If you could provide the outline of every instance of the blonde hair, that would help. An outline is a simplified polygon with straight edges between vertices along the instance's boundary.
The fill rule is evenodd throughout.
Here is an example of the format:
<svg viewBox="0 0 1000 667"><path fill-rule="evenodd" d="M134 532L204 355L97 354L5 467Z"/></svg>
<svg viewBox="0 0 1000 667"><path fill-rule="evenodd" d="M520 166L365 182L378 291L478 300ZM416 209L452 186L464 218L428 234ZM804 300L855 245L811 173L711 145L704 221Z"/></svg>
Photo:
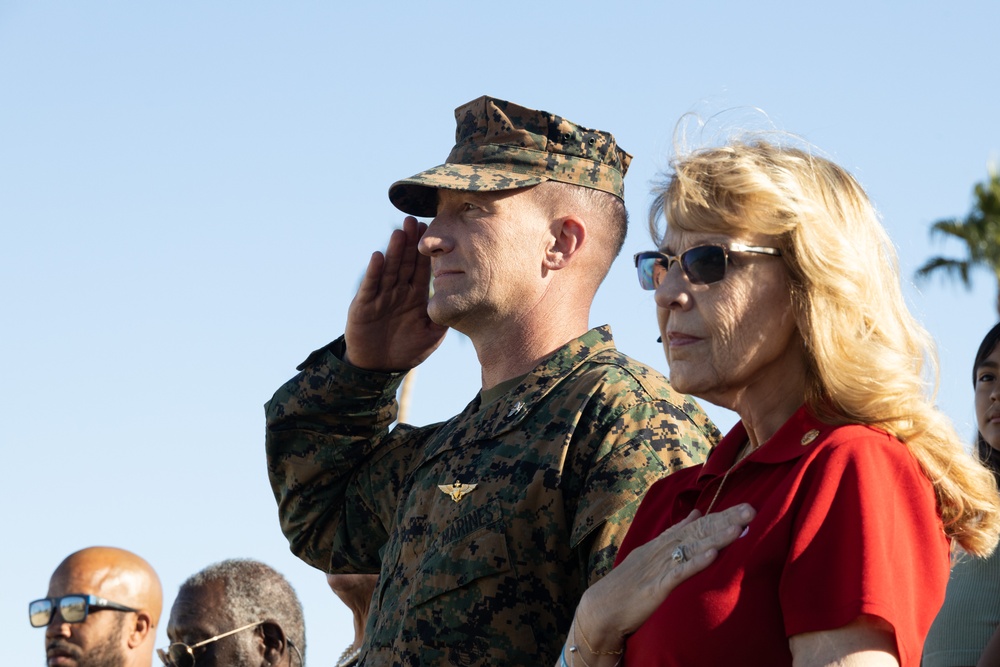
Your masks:
<svg viewBox="0 0 1000 667"><path fill-rule="evenodd" d="M782 147L763 140L739 140L674 158L668 180L654 190L655 200L650 212L650 228L654 238L662 239L657 222L662 217L678 230L730 234L749 231L774 237L789 271L793 308L807 354L806 404L820 420L832 424L861 423L883 430L906 444L934 487L946 534L970 554L987 555L995 548L1000 530L1000 497L992 474L967 453L950 420L933 405L938 371L933 341L908 311L902 295L896 253L868 197L854 178L836 164L798 148ZM932 388L924 379L925 365L935 380Z"/></svg>

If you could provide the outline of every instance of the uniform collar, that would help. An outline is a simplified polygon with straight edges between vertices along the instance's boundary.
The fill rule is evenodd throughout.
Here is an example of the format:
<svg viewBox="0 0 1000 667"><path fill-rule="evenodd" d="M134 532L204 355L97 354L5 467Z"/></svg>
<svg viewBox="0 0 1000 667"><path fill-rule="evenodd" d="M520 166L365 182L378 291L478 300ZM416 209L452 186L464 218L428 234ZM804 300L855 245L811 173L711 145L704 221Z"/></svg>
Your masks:
<svg viewBox="0 0 1000 667"><path fill-rule="evenodd" d="M459 419L471 419L473 428L480 437L494 437L518 427L532 412L532 408L558 385L560 380L600 353L615 349L610 327L606 325L591 330L560 347L531 371L513 388L506 394L484 407L478 396L465 409Z"/></svg>

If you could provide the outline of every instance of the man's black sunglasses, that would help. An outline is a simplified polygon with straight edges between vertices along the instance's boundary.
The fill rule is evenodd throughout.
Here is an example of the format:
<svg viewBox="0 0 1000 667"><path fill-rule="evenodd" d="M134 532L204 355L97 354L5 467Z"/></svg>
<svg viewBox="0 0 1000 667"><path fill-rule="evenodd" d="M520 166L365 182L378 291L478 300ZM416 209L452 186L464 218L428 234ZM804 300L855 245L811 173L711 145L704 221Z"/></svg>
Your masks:
<svg viewBox="0 0 1000 667"><path fill-rule="evenodd" d="M46 627L51 621L57 608L63 620L68 623L79 623L85 621L89 613L93 610L106 609L127 612L136 612L136 609L89 594L70 594L59 597L45 598L33 601L29 605L29 619L32 627Z"/></svg>

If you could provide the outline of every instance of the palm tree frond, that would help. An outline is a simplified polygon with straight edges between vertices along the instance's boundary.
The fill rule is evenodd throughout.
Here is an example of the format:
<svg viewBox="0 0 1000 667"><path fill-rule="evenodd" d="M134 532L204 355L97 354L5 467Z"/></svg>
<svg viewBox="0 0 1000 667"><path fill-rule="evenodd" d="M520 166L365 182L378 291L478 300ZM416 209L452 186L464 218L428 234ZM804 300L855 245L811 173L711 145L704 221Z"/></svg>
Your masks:
<svg viewBox="0 0 1000 667"><path fill-rule="evenodd" d="M968 214L963 218L948 218L937 220L931 224L929 232L932 238L951 238L961 242L967 255L963 260L938 256L931 258L917 269L915 276L918 280L925 280L932 274L941 274L948 278L957 279L967 288L971 288L970 271L976 266L990 269L994 276L1000 278L1000 169L995 165L988 165L988 179L973 186L973 204Z"/></svg>
<svg viewBox="0 0 1000 667"><path fill-rule="evenodd" d="M942 273L949 277L957 277L967 288L971 288L971 282L969 278L970 263L966 260L959 260L940 257L935 257L930 259L916 271L916 277L921 280L929 278L932 273Z"/></svg>

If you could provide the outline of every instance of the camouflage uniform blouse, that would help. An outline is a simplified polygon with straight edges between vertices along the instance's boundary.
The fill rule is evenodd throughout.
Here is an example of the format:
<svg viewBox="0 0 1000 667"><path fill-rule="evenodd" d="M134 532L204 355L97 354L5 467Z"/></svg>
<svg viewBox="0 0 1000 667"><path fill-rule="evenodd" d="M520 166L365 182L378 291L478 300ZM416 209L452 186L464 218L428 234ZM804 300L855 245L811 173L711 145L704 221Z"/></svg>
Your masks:
<svg viewBox="0 0 1000 667"><path fill-rule="evenodd" d="M501 398L483 407L478 396L459 415L443 423L417 428L402 424L390 431L396 410L395 393L403 375L364 371L342 363L343 338L312 355L266 405L269 478L278 503L282 528L295 554L318 569L334 572L380 572L368 622L362 665L553 664L557 659L576 606L585 588L610 570L619 545L648 486L669 472L701 461L720 434L693 400L674 391L662 375L616 351L608 327L594 329L559 349Z"/></svg>

